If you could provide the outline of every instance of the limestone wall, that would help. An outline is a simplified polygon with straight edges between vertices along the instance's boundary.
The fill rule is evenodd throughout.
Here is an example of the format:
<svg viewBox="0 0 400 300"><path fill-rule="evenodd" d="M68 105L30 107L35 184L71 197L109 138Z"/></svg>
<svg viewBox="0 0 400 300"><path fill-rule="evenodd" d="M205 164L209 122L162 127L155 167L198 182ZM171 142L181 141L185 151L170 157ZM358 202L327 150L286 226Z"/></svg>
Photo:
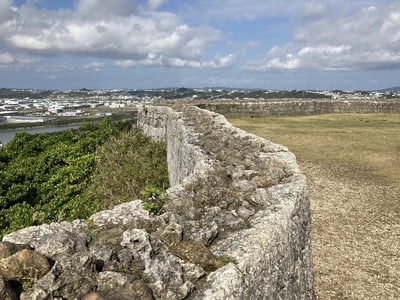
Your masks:
<svg viewBox="0 0 400 300"><path fill-rule="evenodd" d="M353 99L347 100L334 100L330 99L310 100L279 99L279 100L254 101L238 102L225 101L220 103L214 102L202 103L197 106L220 113L224 115L233 117L236 116L248 115L257 117L274 116L291 116L312 115L323 114L346 113L400 113L400 100L357 100Z"/></svg>
<svg viewBox="0 0 400 300"><path fill-rule="evenodd" d="M310 213L305 178L300 172L294 155L284 147L243 131L234 127L221 115L192 106L174 107L175 108L148 106L140 108L138 118L138 126L151 136L167 143L169 172L172 187L168 190L169 202L164 208L164 213L172 212L184 220L185 228L183 235L183 241L200 240L211 249L212 253L226 264L211 272L196 287L188 299L313 299L312 255L310 245Z"/></svg>
<svg viewBox="0 0 400 300"><path fill-rule="evenodd" d="M44 300L49 299L146 299L150 300L217 299L313 299L312 259L310 244L310 213L305 178L299 171L294 155L284 147L238 129L229 124L223 116L194 106L170 107L151 107L142 107L137 124L149 135L167 143L170 179L172 187L168 190L169 199L159 215L154 215L145 210L140 200L124 203L93 215L87 220L46 224L25 228L4 236L0 244L0 299Z"/></svg>

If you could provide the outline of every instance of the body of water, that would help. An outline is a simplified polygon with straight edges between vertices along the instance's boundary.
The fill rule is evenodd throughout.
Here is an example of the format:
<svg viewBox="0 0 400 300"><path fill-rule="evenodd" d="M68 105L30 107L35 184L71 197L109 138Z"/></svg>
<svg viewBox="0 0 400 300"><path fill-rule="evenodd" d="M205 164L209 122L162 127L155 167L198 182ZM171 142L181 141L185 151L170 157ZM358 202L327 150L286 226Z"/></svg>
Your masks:
<svg viewBox="0 0 400 300"><path fill-rule="evenodd" d="M60 132L69 129L75 129L80 127L80 125L67 125L65 126L60 126L40 127L32 128L16 129L12 129L0 130L0 143L5 144L12 140L17 133L25 132L30 134L45 133Z"/></svg>

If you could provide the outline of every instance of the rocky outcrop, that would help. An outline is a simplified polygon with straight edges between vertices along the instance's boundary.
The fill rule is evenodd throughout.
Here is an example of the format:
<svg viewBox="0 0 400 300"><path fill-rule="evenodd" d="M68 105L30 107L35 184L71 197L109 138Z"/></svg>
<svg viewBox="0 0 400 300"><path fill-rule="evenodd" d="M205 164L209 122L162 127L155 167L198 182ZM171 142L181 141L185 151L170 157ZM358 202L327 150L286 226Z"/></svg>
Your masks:
<svg viewBox="0 0 400 300"><path fill-rule="evenodd" d="M0 245L0 295L5 299L232 299L311 299L313 286L310 241L310 217L305 178L299 171L294 155L285 148L231 126L223 116L194 107L143 107L139 114L138 126L147 134L168 144L168 164L171 187L168 191L168 200L160 215L155 216L144 210L140 200L122 204L110 210L99 212L86 221L81 220L31 227L6 235ZM10 262L19 269L9 272Z"/></svg>
<svg viewBox="0 0 400 300"><path fill-rule="evenodd" d="M163 223L159 217L154 218L142 207L141 200L118 205L113 209L95 214L86 222L78 220L71 223L65 222L26 228L3 237L0 249L10 249L3 251L5 258L0 260L0 273L3 277L3 295L12 295L22 291L19 299L89 299L141 299L184 299L195 285L185 275L185 267L194 282L206 274L200 270L195 273L196 266L182 260L171 253L168 249L156 236L157 225ZM12 282L17 285L12 288Z"/></svg>

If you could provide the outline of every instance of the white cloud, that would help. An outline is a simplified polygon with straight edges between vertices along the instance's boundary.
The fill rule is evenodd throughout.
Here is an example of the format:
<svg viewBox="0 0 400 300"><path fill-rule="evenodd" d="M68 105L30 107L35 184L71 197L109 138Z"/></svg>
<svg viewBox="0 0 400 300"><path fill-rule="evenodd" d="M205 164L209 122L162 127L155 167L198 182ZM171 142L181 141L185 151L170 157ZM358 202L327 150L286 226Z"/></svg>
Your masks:
<svg viewBox="0 0 400 300"><path fill-rule="evenodd" d="M186 59L176 58L171 58L150 54L147 57L141 60L120 60L115 62L114 65L121 68L131 68L139 66L161 66L180 67L184 67L200 69L218 69L227 68L233 65L235 57L234 57L233 53L223 57L217 56L214 59L206 61L202 61Z"/></svg>
<svg viewBox="0 0 400 300"><path fill-rule="evenodd" d="M76 70L76 67L66 62L65 63L58 65L41 65L36 67L35 70L37 72L41 72L45 73L54 72L58 73L61 72L68 72Z"/></svg>
<svg viewBox="0 0 400 300"><path fill-rule="evenodd" d="M23 55L19 54L21 53L0 52L0 66L2 70L24 70L29 69L40 60L36 57L34 57Z"/></svg>
<svg viewBox="0 0 400 300"><path fill-rule="evenodd" d="M103 71L106 66L106 63L102 62L92 62L83 66L83 69L91 71L98 72Z"/></svg>
<svg viewBox="0 0 400 300"><path fill-rule="evenodd" d="M166 4L166 0L148 0L148 5L150 9L154 10L159 9L165 2Z"/></svg>
<svg viewBox="0 0 400 300"><path fill-rule="evenodd" d="M350 14L363 8L375 5L385 5L396 2L396 0L302 0L231 0L225 0L221 1L211 0L193 0L185 2L181 9L181 13L186 15L187 18L218 22L221 21L227 22L238 21L251 21L263 19L264 20L271 18L282 18L295 19L300 16L305 17L319 17L326 14L335 15L341 15Z"/></svg>
<svg viewBox="0 0 400 300"><path fill-rule="evenodd" d="M43 57L64 55L75 56L88 56L96 58L105 58L136 62L139 65L171 65L172 60L186 62L187 67L194 64L191 62L200 62L208 47L219 41L221 37L219 31L211 27L204 26L192 27L182 22L176 14L162 11L147 10L143 7L135 7L135 1L127 0L102 1L98 0L79 0L73 9L55 11L38 9L31 5L24 5L18 8L10 21L0 24L0 47L10 52L16 51L22 53L26 56L39 56ZM147 5L154 9L165 3L165 0L150 0Z"/></svg>
<svg viewBox="0 0 400 300"><path fill-rule="evenodd" d="M9 64L13 63L15 60L15 59L10 53L4 52L6 53L0 53L0 64L6 65Z"/></svg>
<svg viewBox="0 0 400 300"><path fill-rule="evenodd" d="M308 1L303 4L302 13L302 15L305 17L319 17L323 16L326 12L327 8L327 6L325 2L317 1Z"/></svg>
<svg viewBox="0 0 400 300"><path fill-rule="evenodd" d="M211 68L216 69L225 68L229 67L233 65L235 60L235 56L232 54L228 55L223 57L217 56L212 60L203 63L203 67L206 68Z"/></svg>
<svg viewBox="0 0 400 300"><path fill-rule="evenodd" d="M208 0L196 0L186 4L186 14L193 18L219 20L254 20L260 18L264 18L272 16L284 16L291 15L298 8L298 0L284 0L286 1L278 0L271 1L259 0L226 0L222 1Z"/></svg>
<svg viewBox="0 0 400 300"><path fill-rule="evenodd" d="M187 61L179 59L172 59L167 63L171 66L178 67L186 67L202 69L220 69L227 68L233 65L234 61L234 55L231 54L223 57L217 56L215 57L211 60L199 62L200 61Z"/></svg>
<svg viewBox="0 0 400 300"><path fill-rule="evenodd" d="M134 6L135 1L129 0L114 0L110 1L98 0L78 0L76 5L77 13L78 14L86 17L103 18L106 16L128 16L134 13L135 9L135 4Z"/></svg>
<svg viewBox="0 0 400 300"><path fill-rule="evenodd" d="M14 12L12 9L13 1L11 0L1 0L0 3L0 24L9 20L13 18Z"/></svg>
<svg viewBox="0 0 400 300"><path fill-rule="evenodd" d="M265 46L266 57L253 60L244 65L244 69L263 71L279 71L312 69L317 70L349 70L393 68L399 67L400 45L400 5L391 0L278 0L226 0L222 1L206 0L180 1L164 7L177 13L162 11L167 0L75 0L73 8L56 10L40 9L40 0L32 0L27 4L13 7L13 0L0 0L0 64L11 69L13 65L22 67L24 59L31 66L40 58L55 57L88 57L97 62L107 61L108 65L123 68L132 68L140 66L167 66L200 69L220 69L232 66L250 55L260 55L260 48ZM75 69L101 71L106 65L89 64ZM212 27L189 24L206 24L214 22L228 31L224 33ZM267 41L270 37L284 41L272 48L274 41ZM247 44L243 32L250 32ZM288 41L288 34L293 31L292 41ZM221 55L233 51L235 55ZM254 23L257 29L250 31ZM209 53L208 49L213 49L215 53ZM221 46L218 54L216 46Z"/></svg>
<svg viewBox="0 0 400 300"><path fill-rule="evenodd" d="M114 64L117 67L119 67L124 69L131 68L138 66L138 65L137 61L133 60L117 60L119 61L115 61Z"/></svg>
<svg viewBox="0 0 400 300"><path fill-rule="evenodd" d="M325 17L301 28L295 33L293 42L283 46L277 46L270 50L264 59L249 62L243 68L258 71L315 69L324 70L362 70L385 69L395 69L400 68L400 3L375 7L366 7L353 14L340 17L335 16Z"/></svg>

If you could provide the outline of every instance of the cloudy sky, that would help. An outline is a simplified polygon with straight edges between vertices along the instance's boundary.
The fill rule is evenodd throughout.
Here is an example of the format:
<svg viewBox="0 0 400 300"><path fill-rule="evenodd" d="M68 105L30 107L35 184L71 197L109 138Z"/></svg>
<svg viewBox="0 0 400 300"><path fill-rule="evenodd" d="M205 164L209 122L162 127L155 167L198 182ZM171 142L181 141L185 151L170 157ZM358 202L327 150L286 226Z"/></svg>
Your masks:
<svg viewBox="0 0 400 300"><path fill-rule="evenodd" d="M230 87L284 89L376 89L400 85L400 1L395 0L147 0L0 0L0 87L53 89L76 88L139 88L186 87Z"/></svg>

